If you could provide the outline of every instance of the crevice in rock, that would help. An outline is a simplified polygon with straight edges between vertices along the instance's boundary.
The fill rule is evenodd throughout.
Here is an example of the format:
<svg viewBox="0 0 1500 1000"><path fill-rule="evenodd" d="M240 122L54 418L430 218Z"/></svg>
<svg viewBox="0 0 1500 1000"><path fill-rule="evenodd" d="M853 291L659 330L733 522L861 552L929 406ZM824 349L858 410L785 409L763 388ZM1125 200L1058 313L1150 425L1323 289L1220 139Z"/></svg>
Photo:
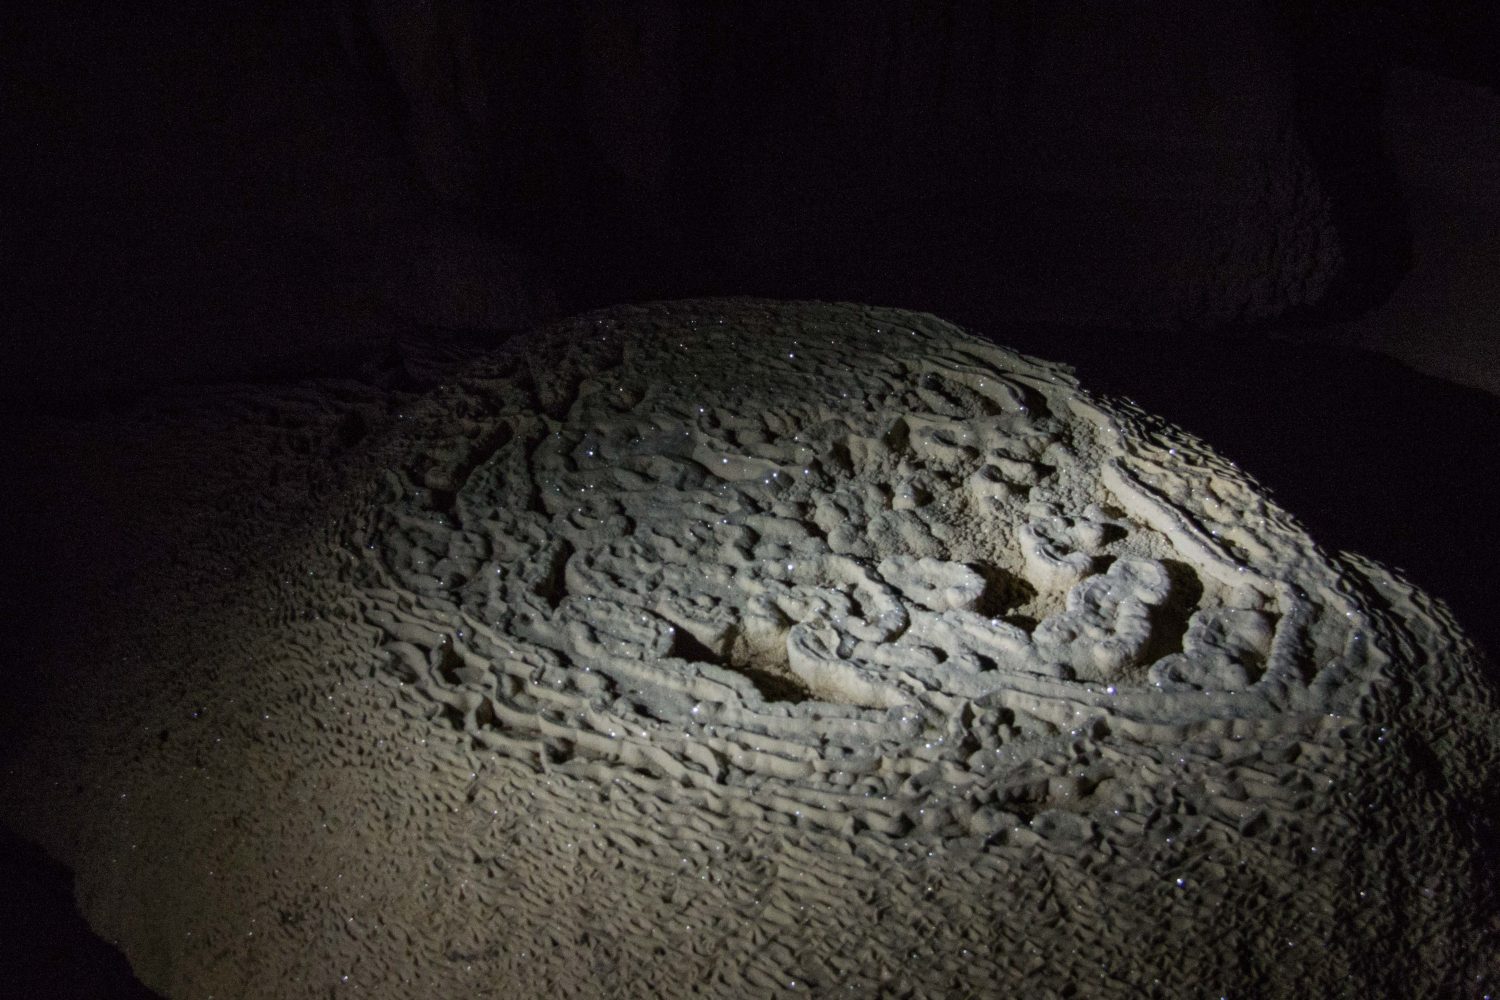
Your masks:
<svg viewBox="0 0 1500 1000"><path fill-rule="evenodd" d="M733 635L727 644L731 651L727 656L717 653L679 625L675 630L669 655L690 662L707 663L736 672L749 679L764 699L773 702L801 702L812 698L811 690L790 672L783 645L779 662L774 660L771 649L751 651L738 635Z"/></svg>

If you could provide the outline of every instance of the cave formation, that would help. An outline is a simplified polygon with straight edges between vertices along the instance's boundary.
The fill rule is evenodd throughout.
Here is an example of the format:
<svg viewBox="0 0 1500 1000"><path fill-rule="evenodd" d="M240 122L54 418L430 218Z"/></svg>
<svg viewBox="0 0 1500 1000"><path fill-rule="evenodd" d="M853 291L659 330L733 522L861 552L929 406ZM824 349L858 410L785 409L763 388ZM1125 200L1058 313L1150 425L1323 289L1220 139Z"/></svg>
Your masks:
<svg viewBox="0 0 1500 1000"><path fill-rule="evenodd" d="M655 955L549 878L590 858L577 837L479 825L480 800L500 790L568 823L618 821L613 848L651 885L668 850L733 820L731 879L639 912L657 925L713 905L726 954L757 939L772 918L727 904L756 877L797 906L805 886L841 884L884 922L973 928L986 945L886 975L899 933L845 967L775 949L704 986L722 996L767 988L745 970L795 971L803 986L936 992L982 977L1086 995L1209 987L1213 940L1190 916L1212 911L1251 957L1220 989L1319 988L1375 996L1493 990L1493 842L1495 460L1483 444L1500 431L1494 331L1500 160L1488 10L1255 3L1230 8L843 4L704 9L665 1L623 9L572 2L501 13L479 4L177 11L171 17L59 7L7 14L5 146L12 152L5 447L14 479L6 545L15 571L5 821L68 870L15 839L13 939L39 942L14 977L62 997L141 989L56 897L76 877L79 909L156 989L274 993L247 968L323 985L335 969L276 965L291 943L344 935L359 948L428 954L318 925L332 911L311 883L405 825L380 812L436 769L428 805L457 795L468 826L443 831L448 847L516 842L536 877L498 881L499 856L393 860L390 886L419 869L455 878L462 901L412 921L455 966L502 969L525 991L525 962L461 922L515 895L516 948L555 950L533 968L557 990L655 989ZM283 842L246 836L277 797L287 824L323 801L339 848L300 860L308 886L220 905L192 861L213 856L252 882ZM1088 922L1026 937L953 867L961 861L1021 897L1161 918L1127 959ZM1336 859L1428 936L1382 924L1374 903L1274 904L1286 884L1318 899ZM1298 944L1310 957L1268 958L1280 922L1337 916L1357 931ZM265 943L195 972L179 964L241 916ZM729 363L712 422L673 409L716 357ZM926 843L951 845L922 886L880 874ZM773 389L775 346L826 327ZM694 339L695 361L653 361L665 328ZM363 746L340 701L358 691L381 751ZM597 530L550 498L549 487L586 490ZM490 635L457 634L448 618L488 608ZM217 818L198 836L171 811L195 802ZM1041 944L1080 947L1100 985ZM618 662L671 665L642 688ZM846 401L826 412L796 394L804 383ZM1127 859L1101 875L1080 842ZM443 784L494 760L491 784ZM1187 956L1170 976L1151 965L1172 947ZM599 323L622 354L593 351ZM1360 798L1403 784L1415 799ZM571 914L546 945L546 913ZM1192 855L1207 841L1236 865Z"/></svg>

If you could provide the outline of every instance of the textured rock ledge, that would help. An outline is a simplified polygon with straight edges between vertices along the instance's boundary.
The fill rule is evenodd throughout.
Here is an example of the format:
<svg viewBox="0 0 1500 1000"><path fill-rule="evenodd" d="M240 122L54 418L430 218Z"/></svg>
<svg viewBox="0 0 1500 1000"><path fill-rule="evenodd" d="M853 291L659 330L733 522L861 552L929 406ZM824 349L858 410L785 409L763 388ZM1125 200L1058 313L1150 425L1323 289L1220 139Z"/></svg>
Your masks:
<svg viewBox="0 0 1500 1000"><path fill-rule="evenodd" d="M996 834L1033 810L1036 763L1080 738L1116 733L1148 743L1297 735L1349 710L1384 667L1359 602L1335 565L1231 466L1201 447L1154 430L1144 416L1088 398L1059 368L1020 357L920 317L867 318L840 309L631 310L584 319L554 334L556 344L580 345L537 368L543 414L503 371L470 377L443 407L488 414L424 444L357 539L369 556L355 578L388 658L380 677L398 680L411 710L447 719L483 748L608 781L614 768L713 796L722 808L780 811L832 829Z"/></svg>
<svg viewBox="0 0 1500 1000"><path fill-rule="evenodd" d="M726 301L623 308L577 318L461 367L338 461L339 474L302 512L318 521L252 557L250 540L298 511L258 509L225 529L249 566L234 581L194 582L214 594L172 614L153 600L106 655L134 661L75 702L65 735L37 736L31 765L9 771L23 825L79 871L86 912L169 995L316 996L470 990L485 995L974 995L1389 994L1479 990L1494 973L1474 803L1493 791L1497 716L1468 644L1441 607L1364 559L1325 553L1228 460L1125 403L1090 397L1059 367L1016 355L926 316L852 306ZM224 556L204 543L181 558L203 569ZM278 452L271 465L304 470L324 460Z"/></svg>

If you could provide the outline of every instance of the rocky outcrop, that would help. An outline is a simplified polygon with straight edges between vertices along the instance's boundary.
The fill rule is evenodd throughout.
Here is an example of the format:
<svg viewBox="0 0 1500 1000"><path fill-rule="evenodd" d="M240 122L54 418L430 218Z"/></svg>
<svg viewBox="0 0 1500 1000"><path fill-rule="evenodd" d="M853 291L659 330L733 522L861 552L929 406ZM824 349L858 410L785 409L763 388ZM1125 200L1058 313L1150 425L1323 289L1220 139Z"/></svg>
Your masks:
<svg viewBox="0 0 1500 1000"><path fill-rule="evenodd" d="M30 699L0 783L10 820L77 871L80 904L100 933L120 943L145 982L171 996L319 997L353 988L373 997L468 993L741 997L766 992L1070 997L1084 981L1092 995L1453 995L1494 978L1492 887L1484 874L1500 729L1493 686L1444 606L1368 559L1325 551L1235 465L1164 421L1082 389L1065 370L968 335L933 316L851 305L710 300L588 313L457 364L418 394L336 384L226 392L194 417L189 393L172 400L158 442L137 423L113 428L163 475L196 459L206 471L151 487L178 499L130 515L163 522L163 560L145 561L126 595L106 594L95 614L59 615L73 671L50 699Z"/></svg>

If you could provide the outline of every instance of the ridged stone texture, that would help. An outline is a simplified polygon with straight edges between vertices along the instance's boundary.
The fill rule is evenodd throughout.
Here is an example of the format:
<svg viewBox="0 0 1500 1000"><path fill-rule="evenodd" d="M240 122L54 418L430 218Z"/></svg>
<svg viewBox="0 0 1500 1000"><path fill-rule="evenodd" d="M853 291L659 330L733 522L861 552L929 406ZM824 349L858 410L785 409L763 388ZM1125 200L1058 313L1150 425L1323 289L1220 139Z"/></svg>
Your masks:
<svg viewBox="0 0 1500 1000"><path fill-rule="evenodd" d="M1495 931L1479 873L1486 830L1471 806L1495 782L1496 712L1472 648L1440 605L1364 558L1324 552L1231 461L1125 402L1091 396L1061 367L1018 355L928 316L857 306L729 300L618 308L567 321L465 363L336 458L337 471L306 508L252 507L230 532L244 567L216 578L236 553L186 545L129 637L100 637L102 672L5 781L25 828L77 870L85 913L123 948L146 982L172 997L641 996L1476 996L1495 981ZM303 470L328 460L315 451L272 463Z"/></svg>

